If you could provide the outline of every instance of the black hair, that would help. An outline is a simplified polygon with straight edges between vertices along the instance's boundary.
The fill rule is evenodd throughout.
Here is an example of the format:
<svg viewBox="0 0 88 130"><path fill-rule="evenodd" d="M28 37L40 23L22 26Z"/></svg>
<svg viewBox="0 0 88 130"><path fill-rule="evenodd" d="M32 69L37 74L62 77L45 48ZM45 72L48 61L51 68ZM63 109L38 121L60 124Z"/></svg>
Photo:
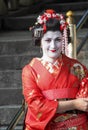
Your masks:
<svg viewBox="0 0 88 130"><path fill-rule="evenodd" d="M40 33L38 37L36 37L34 36L35 30L40 29L38 28L43 28L44 24L43 25L39 24L35 25L33 30L32 31L33 41L36 46L40 46L41 44L41 39L44 34L45 33L48 31L60 31L63 35L63 30L61 30L60 25L61 27L60 21L58 19L54 18L51 18L47 20L45 24L46 27L46 31L44 31L46 32L40 31ZM68 27L67 30L68 35L67 33L68 38L68 42L69 44L71 40L70 35L70 31Z"/></svg>
<svg viewBox="0 0 88 130"><path fill-rule="evenodd" d="M60 29L60 21L58 19L50 18L50 19L46 21L46 31L60 31L62 34L62 31Z"/></svg>
<svg viewBox="0 0 88 130"><path fill-rule="evenodd" d="M62 31L60 29L60 21L58 19L50 18L51 19L47 20L45 25L46 27L46 32L45 33L48 31L60 31L62 34ZM40 35L42 36L38 37L35 37L34 34L34 30L39 28L43 28L43 25L37 24L39 25L36 25L32 31L32 35L34 40L34 44L38 46L40 46L41 42L41 39L44 34L44 33Z"/></svg>

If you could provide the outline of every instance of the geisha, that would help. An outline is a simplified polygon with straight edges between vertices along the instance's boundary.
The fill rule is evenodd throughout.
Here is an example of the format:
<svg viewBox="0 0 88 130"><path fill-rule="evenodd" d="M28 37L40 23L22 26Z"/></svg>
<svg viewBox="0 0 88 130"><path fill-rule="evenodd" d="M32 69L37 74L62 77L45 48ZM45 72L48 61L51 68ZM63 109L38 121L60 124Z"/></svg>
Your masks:
<svg viewBox="0 0 88 130"><path fill-rule="evenodd" d="M31 29L35 44L40 46L42 50L43 54L41 58L37 57L33 58L27 65L26 64L22 71L22 77L23 93L27 106L27 113L25 119L25 125L24 130L88 130L88 77L88 71L85 66L75 59L69 58L64 52L64 47L66 50L66 46L64 38L66 34L69 40L69 33L62 33L68 31L68 25L65 20L63 15L61 14L57 14L54 10L50 9L48 10L47 10L37 18L37 22Z"/></svg>

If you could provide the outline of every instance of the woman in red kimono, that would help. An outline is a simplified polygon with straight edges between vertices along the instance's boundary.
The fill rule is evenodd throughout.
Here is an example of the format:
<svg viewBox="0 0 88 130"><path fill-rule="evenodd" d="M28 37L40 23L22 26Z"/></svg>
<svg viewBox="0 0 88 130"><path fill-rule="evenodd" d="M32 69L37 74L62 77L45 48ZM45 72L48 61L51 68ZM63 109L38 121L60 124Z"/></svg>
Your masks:
<svg viewBox="0 0 88 130"><path fill-rule="evenodd" d="M41 49L42 47L43 54L41 58L36 57L32 59L32 61L23 68L22 73L23 94L26 102L27 104L27 113L25 119L25 126L24 130L88 130L87 121L88 123L88 114L87 116L88 108L88 71L85 66L84 66L79 62L75 59L70 58L65 55L64 52L66 48L66 43L64 39L66 38L66 33L69 36L67 23L66 23L62 14L58 14L53 10L46 10L45 12L38 17L37 22L33 28L31 28L33 35L34 40L36 45L40 45Z"/></svg>

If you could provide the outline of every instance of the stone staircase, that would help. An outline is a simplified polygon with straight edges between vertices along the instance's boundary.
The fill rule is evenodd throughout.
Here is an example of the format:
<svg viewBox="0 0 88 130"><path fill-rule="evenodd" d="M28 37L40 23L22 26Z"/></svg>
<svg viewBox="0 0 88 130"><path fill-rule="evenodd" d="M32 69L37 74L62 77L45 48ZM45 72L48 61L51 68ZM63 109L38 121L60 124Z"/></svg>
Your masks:
<svg viewBox="0 0 88 130"><path fill-rule="evenodd" d="M26 9L23 8L23 16L22 13L22 8L21 11L18 11L19 13L16 11L13 12L11 11L8 16L5 17L4 16L2 21L4 21L3 25L3 29L0 32L0 130L6 130L11 121L12 120L19 109L21 107L23 98L22 93L21 73L22 71L23 66L29 62L32 58L38 56L40 57L41 55L39 47L35 47L32 43L31 34L28 29L35 21L35 20L39 13L39 11L38 11L35 13L33 13L28 14L28 7L24 8ZM67 11L72 9L72 10L74 13L75 23L77 24L80 19L87 9L88 5L88 2L84 2L68 3L58 3L48 2L44 1L46 2L42 4L42 8L40 8L40 12L45 9L48 8L52 8L57 10L57 12L61 12L63 9L63 13ZM88 41L87 39L86 43L77 57L82 63L88 67ZM78 32L77 33L77 46L78 46L88 31L88 23L87 25L88 19L84 25L83 25L82 29ZM22 130L23 117L19 122L15 130ZM31 7L31 11L32 13L32 8Z"/></svg>
<svg viewBox="0 0 88 130"><path fill-rule="evenodd" d="M32 42L30 36L30 32L26 31L9 31L7 32L1 32L0 35L0 86L0 123L2 129L3 125L6 126L10 123L14 116L16 114L20 107L22 103L23 95L22 97L22 92L21 75L21 71L24 65L30 61L33 57L38 56L40 55L38 47L34 47L32 44ZM0 130L2 130L1 128Z"/></svg>

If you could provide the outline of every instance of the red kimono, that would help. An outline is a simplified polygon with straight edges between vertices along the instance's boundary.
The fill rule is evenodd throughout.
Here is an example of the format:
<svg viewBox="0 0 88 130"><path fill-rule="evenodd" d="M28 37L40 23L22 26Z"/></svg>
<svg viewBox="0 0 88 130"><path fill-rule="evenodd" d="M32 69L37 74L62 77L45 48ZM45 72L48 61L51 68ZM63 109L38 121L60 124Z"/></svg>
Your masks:
<svg viewBox="0 0 88 130"><path fill-rule="evenodd" d="M27 65L23 68L22 73L22 74L23 94L28 107L26 116L25 121L25 130L88 130L87 124L88 120L87 117L87 113L82 112L78 111L68 111L66 112L61 114L56 112L58 105L57 99L58 100L68 100L81 97L88 97L88 73L87 69L76 60L72 59L69 58L62 54L62 58L57 60L54 65L51 64L44 61L40 58L35 58Z"/></svg>

